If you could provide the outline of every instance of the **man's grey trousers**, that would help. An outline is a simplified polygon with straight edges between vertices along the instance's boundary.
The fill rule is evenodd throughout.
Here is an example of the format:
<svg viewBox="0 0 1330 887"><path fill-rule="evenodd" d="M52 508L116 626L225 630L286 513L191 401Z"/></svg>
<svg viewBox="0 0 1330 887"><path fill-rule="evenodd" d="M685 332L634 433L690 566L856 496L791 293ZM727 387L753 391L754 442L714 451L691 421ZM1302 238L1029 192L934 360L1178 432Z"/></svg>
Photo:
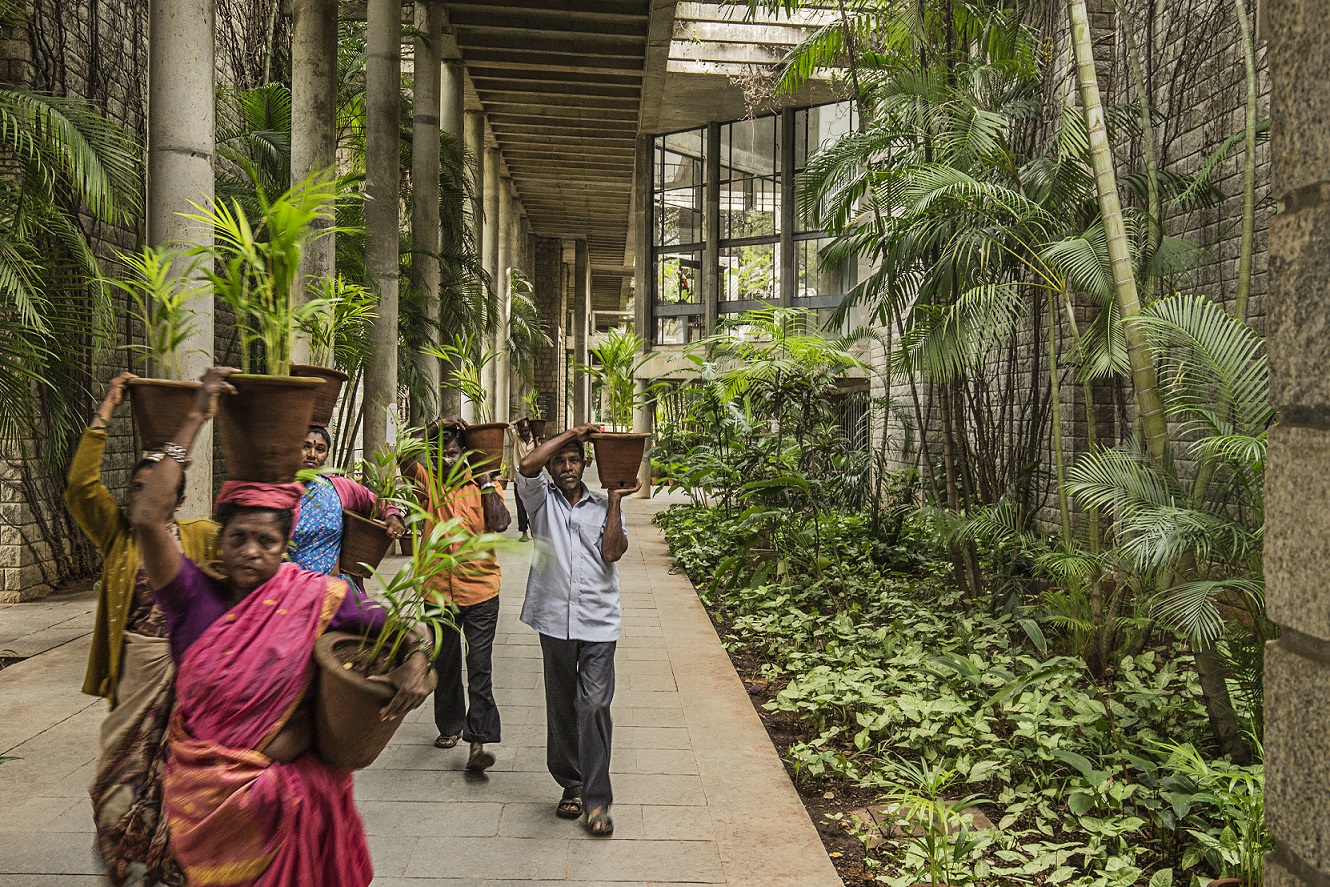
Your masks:
<svg viewBox="0 0 1330 887"><path fill-rule="evenodd" d="M557 783L564 788L564 797L581 796L586 811L613 803L609 774L612 734L610 708L615 686L614 658L617 641L595 642L559 639L541 634L547 716L547 767Z"/></svg>

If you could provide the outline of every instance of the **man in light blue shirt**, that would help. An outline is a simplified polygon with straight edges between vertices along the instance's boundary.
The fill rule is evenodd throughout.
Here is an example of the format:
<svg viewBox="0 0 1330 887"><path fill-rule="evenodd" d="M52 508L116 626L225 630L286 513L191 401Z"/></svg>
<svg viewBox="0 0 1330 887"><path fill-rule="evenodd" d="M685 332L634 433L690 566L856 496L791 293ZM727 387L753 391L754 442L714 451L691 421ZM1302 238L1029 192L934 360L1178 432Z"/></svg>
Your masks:
<svg viewBox="0 0 1330 887"><path fill-rule="evenodd" d="M616 563L627 550L627 535L620 500L638 488L612 490L607 496L591 492L582 481L585 464L584 442L599 428L585 424L546 441L521 460L516 479L517 494L524 505L536 544L521 620L539 632L542 647L547 714L547 767L564 792L555 813L562 818L577 819L585 810L587 831L596 836L609 836L614 831L609 809L612 799L609 772L612 724L609 711L614 689L614 656L622 619Z"/></svg>

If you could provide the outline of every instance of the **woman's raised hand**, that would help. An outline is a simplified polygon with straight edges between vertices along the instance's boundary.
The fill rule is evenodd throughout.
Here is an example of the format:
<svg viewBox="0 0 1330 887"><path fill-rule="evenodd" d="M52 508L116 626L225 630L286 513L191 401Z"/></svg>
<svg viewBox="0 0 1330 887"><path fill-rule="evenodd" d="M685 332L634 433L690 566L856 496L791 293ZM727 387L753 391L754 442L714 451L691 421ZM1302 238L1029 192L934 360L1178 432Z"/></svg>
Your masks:
<svg viewBox="0 0 1330 887"><path fill-rule="evenodd" d="M234 394L237 390L226 378L240 371L235 368L214 366L207 369L199 381L203 384L196 397L193 411L205 420L213 418L217 411L219 399L222 393Z"/></svg>
<svg viewBox="0 0 1330 887"><path fill-rule="evenodd" d="M138 377L130 372L122 372L110 381L104 399L96 412L96 418L101 420L103 426L109 424L112 414L123 402L128 383Z"/></svg>

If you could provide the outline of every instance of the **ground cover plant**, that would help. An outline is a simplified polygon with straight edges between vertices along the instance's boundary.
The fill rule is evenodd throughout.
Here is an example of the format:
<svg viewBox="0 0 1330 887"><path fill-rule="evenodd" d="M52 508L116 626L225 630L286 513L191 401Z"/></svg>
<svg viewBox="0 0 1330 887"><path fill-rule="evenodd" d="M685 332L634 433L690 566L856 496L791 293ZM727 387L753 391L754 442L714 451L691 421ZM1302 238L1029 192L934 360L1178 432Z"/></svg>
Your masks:
<svg viewBox="0 0 1330 887"><path fill-rule="evenodd" d="M1260 883L1250 864L1267 846L1260 819L1261 767L1217 761L1195 672L1178 641L1168 634L1153 634L1140 652L1116 659L1110 675L1097 681L1074 648L1073 638L1034 604L998 612L961 594L949 581L950 565L941 536L919 515L903 519L893 539L874 533L861 514L823 515L826 569L791 558L756 560L735 540L752 539L750 517L718 506L675 506L658 517L680 566L694 579L730 651L764 690L766 714L786 719L800 736L785 749L789 768L806 795L845 789L888 824L886 830L849 810L836 812L838 827L864 841L864 866L858 883L1025 885L1203 884L1224 874ZM970 822L975 810L987 817L989 829ZM790 511L791 524L808 520Z"/></svg>

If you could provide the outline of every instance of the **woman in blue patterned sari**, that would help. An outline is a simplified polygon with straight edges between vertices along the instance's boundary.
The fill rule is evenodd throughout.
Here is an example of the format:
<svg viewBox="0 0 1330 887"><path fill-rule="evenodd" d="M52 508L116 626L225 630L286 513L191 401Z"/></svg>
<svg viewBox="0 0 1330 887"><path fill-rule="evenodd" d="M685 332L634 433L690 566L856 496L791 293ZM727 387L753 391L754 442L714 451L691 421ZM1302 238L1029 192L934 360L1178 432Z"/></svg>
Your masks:
<svg viewBox="0 0 1330 887"><path fill-rule="evenodd" d="M348 510L367 517L379 517L380 504L372 492L349 478L336 475L320 476L308 484L300 502L297 522L292 533L292 560L304 569L336 576L359 585L359 581L340 572L339 563L343 522L342 511ZM311 426L304 443L302 465L304 469L321 469L327 460L331 443L329 432L321 426ZM406 529L401 519L401 513L395 506L387 505L381 509L390 536L395 539L403 535Z"/></svg>

